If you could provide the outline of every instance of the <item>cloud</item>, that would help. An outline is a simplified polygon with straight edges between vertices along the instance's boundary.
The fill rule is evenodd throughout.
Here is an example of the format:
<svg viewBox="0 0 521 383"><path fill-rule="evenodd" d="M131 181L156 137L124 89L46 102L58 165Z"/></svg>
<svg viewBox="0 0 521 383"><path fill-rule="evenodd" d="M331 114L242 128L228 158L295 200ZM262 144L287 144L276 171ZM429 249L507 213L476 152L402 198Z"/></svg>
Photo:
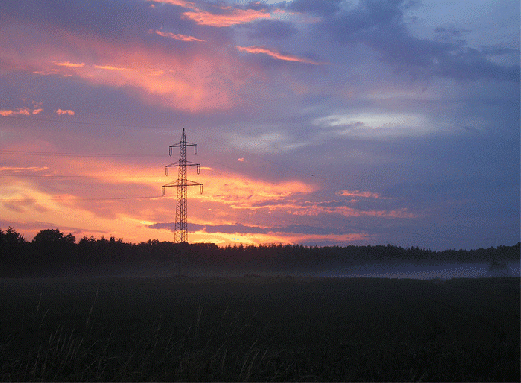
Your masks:
<svg viewBox="0 0 521 383"><path fill-rule="evenodd" d="M367 191L351 190L343 190L338 193L338 194L342 196L358 197L367 198L373 198L378 199L376 198L381 198L379 193L371 192Z"/></svg>
<svg viewBox="0 0 521 383"><path fill-rule="evenodd" d="M273 153L291 151L306 145L305 143L299 142L295 142L289 137L282 132L278 132L274 130L274 131L253 135L241 133L234 134L230 139L230 144L239 149L257 153Z"/></svg>
<svg viewBox="0 0 521 383"><path fill-rule="evenodd" d="M148 2L164 4L168 4L178 6L183 8L196 9L198 9L197 8L194 2L192 2L181 0L145 0Z"/></svg>
<svg viewBox="0 0 521 383"><path fill-rule="evenodd" d="M235 46L239 51L244 52L255 54L265 54L269 56L279 60L293 62L297 62L314 65L320 65L325 64L313 60L299 57L294 55L282 54L274 50L269 49L264 47L254 46L242 47L244 46Z"/></svg>
<svg viewBox="0 0 521 383"><path fill-rule="evenodd" d="M199 39L192 36L185 35L179 34L175 34L168 32L157 31L156 29L155 33L160 36L170 38L177 40L191 42L193 41L198 42L205 42L206 40Z"/></svg>
<svg viewBox="0 0 521 383"><path fill-rule="evenodd" d="M49 168L45 166L44 167L38 166L0 166L0 172L11 172L18 173L22 171L26 172L27 171L32 172L36 172L48 170Z"/></svg>
<svg viewBox="0 0 521 383"><path fill-rule="evenodd" d="M113 71L121 71L128 70L128 68L119 67L115 66L107 65L94 65L92 66L96 69L99 69Z"/></svg>
<svg viewBox="0 0 521 383"><path fill-rule="evenodd" d="M487 59L487 55L481 51L467 47L461 40L453 41L439 41L416 38L411 35L404 21L404 11L413 4L405 0L361 0L356 8L347 9L334 15L316 26L315 32L322 34L325 30L339 43L352 45L363 44L370 47L381 55L384 60L396 67L415 76L425 77L436 76L465 80L490 79L504 81L519 81L519 65L501 66Z"/></svg>
<svg viewBox="0 0 521 383"><path fill-rule="evenodd" d="M29 115L31 114L28 108L19 108L15 110L0 110L0 116L4 116L4 117L8 116L17 115Z"/></svg>
<svg viewBox="0 0 521 383"><path fill-rule="evenodd" d="M3 109L5 110L0 110L0 116L7 117L7 116L24 115L35 115L40 114L43 110L43 108L29 109L31 108L16 108L18 109L9 110Z"/></svg>
<svg viewBox="0 0 521 383"><path fill-rule="evenodd" d="M226 13L220 14L216 14L200 10L196 11L184 12L183 15L184 17L194 21L198 24L201 25L217 27L228 27L240 24L249 23L259 19L272 17L268 11L249 9L246 10L234 8L236 9L227 10Z"/></svg>
<svg viewBox="0 0 521 383"><path fill-rule="evenodd" d="M85 66L85 63L72 63L68 61L63 61L65 62L54 62L55 65L61 66L69 68L81 68Z"/></svg>
<svg viewBox="0 0 521 383"><path fill-rule="evenodd" d="M59 115L75 115L75 111L71 110L67 110L58 109L55 113Z"/></svg>
<svg viewBox="0 0 521 383"><path fill-rule="evenodd" d="M239 101L237 91L241 89L243 65L226 52L211 50L187 52L183 54L171 54L170 49L160 51L157 47L137 43L130 47L125 42L105 41L53 28L40 27L38 33L39 41L35 40L30 28L21 28L20 38L27 32L28 49L33 53L27 56L11 45L7 46L0 38L1 55L9 59L13 68L33 72L50 73L79 78L88 83L122 89L132 94L137 94L149 101L166 105L173 109L180 109L194 112L202 110L227 109ZM73 58L80 53L94 62ZM56 56L71 56L70 60L55 60ZM222 62L228 62L230 66L223 66Z"/></svg>
<svg viewBox="0 0 521 383"><path fill-rule="evenodd" d="M366 210L354 208L349 206L327 206L331 203L322 203L310 202L308 203L292 205L279 205L278 209L286 209L287 213L298 216L316 217L322 215L332 215L332 214L350 218L359 217L370 217L392 219L410 219L417 218L417 214L410 212L408 208L404 208L389 210L384 210L370 209Z"/></svg>
<svg viewBox="0 0 521 383"><path fill-rule="evenodd" d="M352 137L362 137L381 138L424 135L430 133L434 128L427 117L419 114L408 114L402 113L390 112L386 114L374 113L355 114L351 113L347 114L335 114L328 116L315 119L313 123L318 126L321 126L335 132L339 135L344 135ZM443 128L438 125L438 129Z"/></svg>

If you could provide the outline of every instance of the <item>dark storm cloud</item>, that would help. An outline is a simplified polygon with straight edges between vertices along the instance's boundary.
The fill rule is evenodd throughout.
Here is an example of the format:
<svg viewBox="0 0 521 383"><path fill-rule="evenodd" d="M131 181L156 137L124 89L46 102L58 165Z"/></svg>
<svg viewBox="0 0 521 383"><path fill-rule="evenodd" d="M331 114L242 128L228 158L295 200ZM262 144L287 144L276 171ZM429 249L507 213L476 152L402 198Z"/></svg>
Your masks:
<svg viewBox="0 0 521 383"><path fill-rule="evenodd" d="M484 51L468 47L463 44L461 38L467 31L442 28L437 29L438 34L451 35L451 39L430 40L417 38L412 36L403 20L404 11L413 4L405 0L361 0L357 8L337 13L316 26L316 33L321 33L325 29L338 42L342 44L365 44L381 54L383 59L399 69L421 77L429 77L434 75L463 80L490 79L504 81L519 81L519 65L507 66L502 66L488 60ZM458 37L454 42L453 37Z"/></svg>

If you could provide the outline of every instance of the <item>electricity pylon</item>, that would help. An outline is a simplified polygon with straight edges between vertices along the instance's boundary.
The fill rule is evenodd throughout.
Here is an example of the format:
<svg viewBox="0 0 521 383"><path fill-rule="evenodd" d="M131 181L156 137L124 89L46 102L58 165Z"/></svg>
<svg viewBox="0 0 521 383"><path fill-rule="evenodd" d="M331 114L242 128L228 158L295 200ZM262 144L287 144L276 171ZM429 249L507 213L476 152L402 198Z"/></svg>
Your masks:
<svg viewBox="0 0 521 383"><path fill-rule="evenodd" d="M174 241L177 243L187 242L187 187L200 185L200 193L203 194L203 184L187 180L187 166L196 166L197 174L200 174L200 164L187 161L186 156L186 146L193 146L196 154L197 154L197 144L187 143L184 127L180 142L169 146L169 155L172 156L173 148L180 147L180 156L178 161L165 166L165 175L168 175L168 168L172 166L178 166L178 177L176 181L173 181L163 186L162 189L163 195L165 195L165 188L170 187L177 187L177 199L175 224Z"/></svg>

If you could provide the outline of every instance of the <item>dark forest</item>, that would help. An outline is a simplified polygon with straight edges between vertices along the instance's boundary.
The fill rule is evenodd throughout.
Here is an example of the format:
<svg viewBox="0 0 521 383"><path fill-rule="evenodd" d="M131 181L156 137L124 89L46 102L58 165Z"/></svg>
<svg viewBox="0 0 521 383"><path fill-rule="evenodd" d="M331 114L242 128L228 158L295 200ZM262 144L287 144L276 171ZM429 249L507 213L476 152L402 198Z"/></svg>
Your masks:
<svg viewBox="0 0 521 383"><path fill-rule="evenodd" d="M178 243L150 240L138 244L128 243L113 237L100 239L83 237L77 243L75 236L70 233L66 235L57 229L47 229L39 231L32 241L26 241L23 236L10 226L7 230L0 230L0 276L7 277L80 275L89 274L110 274L125 270L138 270L144 268L168 269L175 273L189 273L194 270L210 270L226 273L236 272L243 273L277 273L281 274L308 273L344 266L378 262L428 264L444 262L471 263L487 263L492 266L520 260L520 243L510 246L502 246L471 250L455 249L436 251L416 247L404 248L392 245L311 247L307 246L274 244L258 246L247 246L243 245L220 247L212 243Z"/></svg>

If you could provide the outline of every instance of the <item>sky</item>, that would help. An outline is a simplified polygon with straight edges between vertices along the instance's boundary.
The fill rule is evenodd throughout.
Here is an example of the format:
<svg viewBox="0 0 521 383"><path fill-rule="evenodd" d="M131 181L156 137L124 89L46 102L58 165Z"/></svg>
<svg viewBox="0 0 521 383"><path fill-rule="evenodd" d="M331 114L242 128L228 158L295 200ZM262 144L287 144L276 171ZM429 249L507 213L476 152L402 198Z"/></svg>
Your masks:
<svg viewBox="0 0 521 383"><path fill-rule="evenodd" d="M516 244L520 239L520 5L518 0L357 0L229 1L139 0L45 1L3 0L0 9L0 229L14 228L29 241L39 230L55 228L77 237L113 237L135 243L155 239L173 241L177 191L170 187L162 197L162 186L177 179L177 168L171 167L166 177L164 167L180 159L176 148L170 158L168 147L179 142L184 127L189 143L197 143L197 153L189 146L187 160L201 164L200 174L189 166L187 179L204 185L203 195L196 186L188 190L188 238L190 242L213 242L219 245L298 244L310 246L387 245L433 249L469 249Z"/></svg>

